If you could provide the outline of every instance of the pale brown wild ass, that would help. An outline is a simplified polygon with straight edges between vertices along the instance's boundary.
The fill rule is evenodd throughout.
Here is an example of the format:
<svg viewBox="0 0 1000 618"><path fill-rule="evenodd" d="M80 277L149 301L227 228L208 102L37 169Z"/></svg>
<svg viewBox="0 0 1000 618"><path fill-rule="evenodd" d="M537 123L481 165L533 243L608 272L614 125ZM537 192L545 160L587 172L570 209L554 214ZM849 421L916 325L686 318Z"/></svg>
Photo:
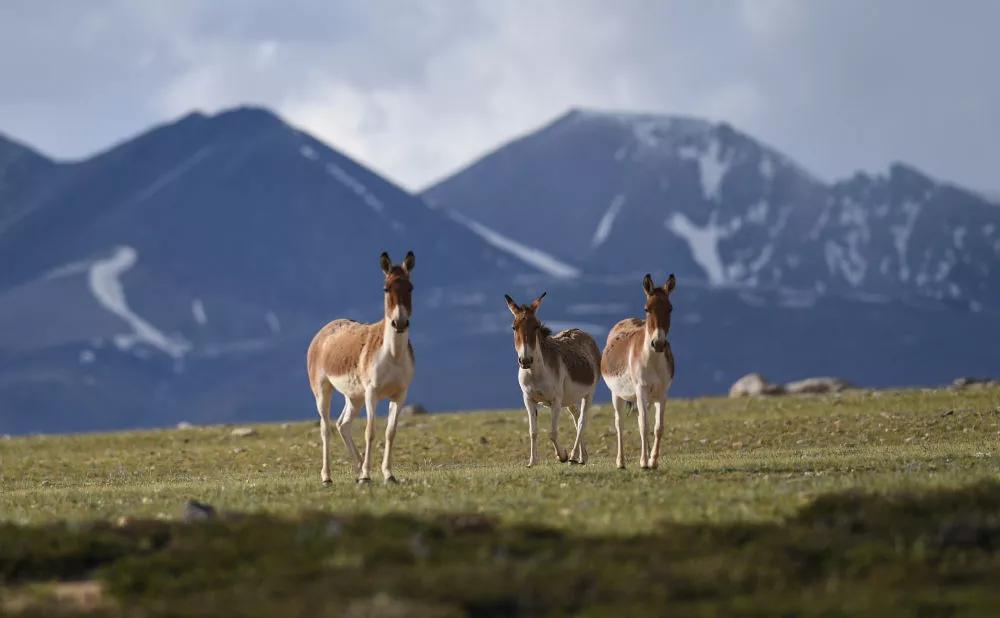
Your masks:
<svg viewBox="0 0 1000 618"><path fill-rule="evenodd" d="M308 349L307 361L308 375L320 417L323 457L321 476L324 483L331 483L329 441L331 432L329 412L332 390L335 389L345 396L345 405L336 425L351 459L355 461L359 475L358 482L369 482L377 403L384 398L390 401L382 466L385 482L396 482L391 470L391 454L399 412L414 374L414 357L408 334L412 310L411 295L413 287L410 280L415 261L412 250L400 265L394 265L386 252L381 253L380 264L385 276L384 287L384 318L370 325L347 319L339 319L329 323L317 333ZM366 411L365 452L361 459L351 434L351 419L363 403Z"/></svg>
<svg viewBox="0 0 1000 618"><path fill-rule="evenodd" d="M641 448L640 465L643 469L655 469L658 464L663 427L663 417L668 391L673 379L675 368L674 359L668 339L672 308L670 296L676 285L676 279L672 273L662 287L656 287L648 273L643 279L643 288L646 294L645 319L625 319L616 324L609 333L601 362L601 372L612 394L617 436L617 454L616 461L618 468L624 468L621 420L625 401L634 402L637 409ZM651 402L656 408L653 448L647 452L647 408Z"/></svg>
<svg viewBox="0 0 1000 618"><path fill-rule="evenodd" d="M513 316L514 346L518 356L519 371L518 376L528 417L530 446L528 467L538 463L537 446L537 404L549 405L552 412L550 436L557 458L564 463L571 456L574 463L584 464L588 460L584 437L586 417L599 377L600 351L592 337L579 329L568 329L553 335L539 320L536 315L545 293L528 305L518 305L509 295L505 295L506 303ZM577 407L580 415L574 420L576 436L572 451L569 455L558 444L558 416L563 405L567 405L572 413Z"/></svg>

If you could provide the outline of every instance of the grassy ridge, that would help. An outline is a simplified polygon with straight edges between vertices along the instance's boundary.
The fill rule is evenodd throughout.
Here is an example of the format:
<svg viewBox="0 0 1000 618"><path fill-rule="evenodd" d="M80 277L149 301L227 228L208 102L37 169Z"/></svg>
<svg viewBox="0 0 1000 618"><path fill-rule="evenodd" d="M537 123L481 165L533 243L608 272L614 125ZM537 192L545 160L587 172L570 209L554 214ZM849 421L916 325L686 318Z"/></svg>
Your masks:
<svg viewBox="0 0 1000 618"><path fill-rule="evenodd" d="M646 472L636 467L635 416L628 418L627 471L615 470L611 414L599 408L588 431L591 464L576 467L557 463L549 450L541 466L527 470L526 422L521 411L411 417L401 423L395 471L401 485L357 487L340 448L333 486L319 483L319 432L312 422L257 426L257 436L237 437L226 427L0 440L0 521L0 595L0 614L49 615L87 610L100 614L349 615L638 615L674 612L703 615L880 613L918 615L997 615L1000 606L1000 388L932 391L858 392L835 396L747 400L704 399L670 403L661 470ZM207 501L231 515L194 525L176 521L185 499ZM568 418L561 429L564 443L571 439Z"/></svg>

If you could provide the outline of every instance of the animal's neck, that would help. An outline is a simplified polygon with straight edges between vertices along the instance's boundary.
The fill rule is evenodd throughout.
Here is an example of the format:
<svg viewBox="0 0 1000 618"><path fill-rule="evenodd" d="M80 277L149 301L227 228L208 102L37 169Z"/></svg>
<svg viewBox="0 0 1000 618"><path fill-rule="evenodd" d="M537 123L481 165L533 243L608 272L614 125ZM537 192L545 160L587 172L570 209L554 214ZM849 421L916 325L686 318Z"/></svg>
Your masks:
<svg viewBox="0 0 1000 618"><path fill-rule="evenodd" d="M384 351L390 356L395 359L401 358L408 348L408 329L400 333L392 326L391 319L387 316L383 321L383 341L382 346Z"/></svg>
<svg viewBox="0 0 1000 618"><path fill-rule="evenodd" d="M652 344L657 334L657 330L651 327L649 323L644 324L643 333L644 333L643 340L642 350L641 354L644 361L647 361L655 355L660 354L653 349Z"/></svg>
<svg viewBox="0 0 1000 618"><path fill-rule="evenodd" d="M545 335L539 333L536 340L535 350L533 350L534 363L538 365L539 370L554 369L550 367L546 361L546 351L548 346L552 344Z"/></svg>

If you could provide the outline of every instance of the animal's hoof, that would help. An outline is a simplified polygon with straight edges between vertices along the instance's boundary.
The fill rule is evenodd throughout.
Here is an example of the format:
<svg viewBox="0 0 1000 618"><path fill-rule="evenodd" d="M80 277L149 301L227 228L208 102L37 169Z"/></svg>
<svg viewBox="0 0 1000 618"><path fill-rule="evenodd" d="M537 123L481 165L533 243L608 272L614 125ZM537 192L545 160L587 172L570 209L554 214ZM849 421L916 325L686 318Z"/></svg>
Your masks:
<svg viewBox="0 0 1000 618"><path fill-rule="evenodd" d="M385 483L388 484L398 484L398 480L392 475L391 474L385 478Z"/></svg>
<svg viewBox="0 0 1000 618"><path fill-rule="evenodd" d="M327 479L323 479L322 482L324 486L328 486L332 484L332 480L329 478L325 478Z"/></svg>
<svg viewBox="0 0 1000 618"><path fill-rule="evenodd" d="M372 479L368 478L359 478L357 482L358 485L366 485L370 483Z"/></svg>

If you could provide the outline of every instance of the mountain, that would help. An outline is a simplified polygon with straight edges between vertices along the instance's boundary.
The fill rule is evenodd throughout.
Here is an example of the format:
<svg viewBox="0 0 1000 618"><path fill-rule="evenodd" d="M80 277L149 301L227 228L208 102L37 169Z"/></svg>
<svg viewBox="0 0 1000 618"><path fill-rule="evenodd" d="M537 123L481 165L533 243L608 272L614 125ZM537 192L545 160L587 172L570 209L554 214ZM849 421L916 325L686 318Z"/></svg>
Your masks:
<svg viewBox="0 0 1000 618"><path fill-rule="evenodd" d="M345 317L371 321L381 318L382 296L378 254L386 249L398 260L409 249L416 251L414 341L417 353L429 361L449 353L463 328L441 308L473 306L463 285L534 271L395 185L262 109L241 108L214 115L192 114L79 163L57 165L27 150L3 144L4 216L0 233L0 385L0 431L55 431L163 424L167 422L286 417L315 413L304 375L304 352L312 335L329 319ZM427 369L411 392L428 406L471 405L476 355L446 376Z"/></svg>
<svg viewBox="0 0 1000 618"><path fill-rule="evenodd" d="M602 344L610 326L625 316L642 316L641 274L679 274L671 339L678 367L672 396L718 393L747 371L761 371L777 381L831 373L866 386L942 383L960 375L1000 375L998 300L998 206L899 164L883 176L859 175L838 183L819 182L791 160L728 126L695 119L576 111L497 151L417 197L261 108L240 108L213 115L193 114L151 130L83 161L58 163L4 137L0 148L0 433L63 432L195 423L317 418L304 367L304 353L316 329L338 316L373 322L382 316L380 252L416 251L413 339L418 368L409 399L434 411L521 406L505 292L521 301L549 291L541 315L551 328L584 327ZM596 400L609 398L602 384Z"/></svg>
<svg viewBox="0 0 1000 618"><path fill-rule="evenodd" d="M788 157L724 123L716 124L695 118L573 110L539 130L499 148L422 193L435 208L452 211L468 222L542 251L580 272L610 274L663 268L719 286L808 289L847 294L944 300L976 310L1000 306L1000 208L971 191L936 181L910 167L896 163L885 176L860 175L830 185L815 178Z"/></svg>

